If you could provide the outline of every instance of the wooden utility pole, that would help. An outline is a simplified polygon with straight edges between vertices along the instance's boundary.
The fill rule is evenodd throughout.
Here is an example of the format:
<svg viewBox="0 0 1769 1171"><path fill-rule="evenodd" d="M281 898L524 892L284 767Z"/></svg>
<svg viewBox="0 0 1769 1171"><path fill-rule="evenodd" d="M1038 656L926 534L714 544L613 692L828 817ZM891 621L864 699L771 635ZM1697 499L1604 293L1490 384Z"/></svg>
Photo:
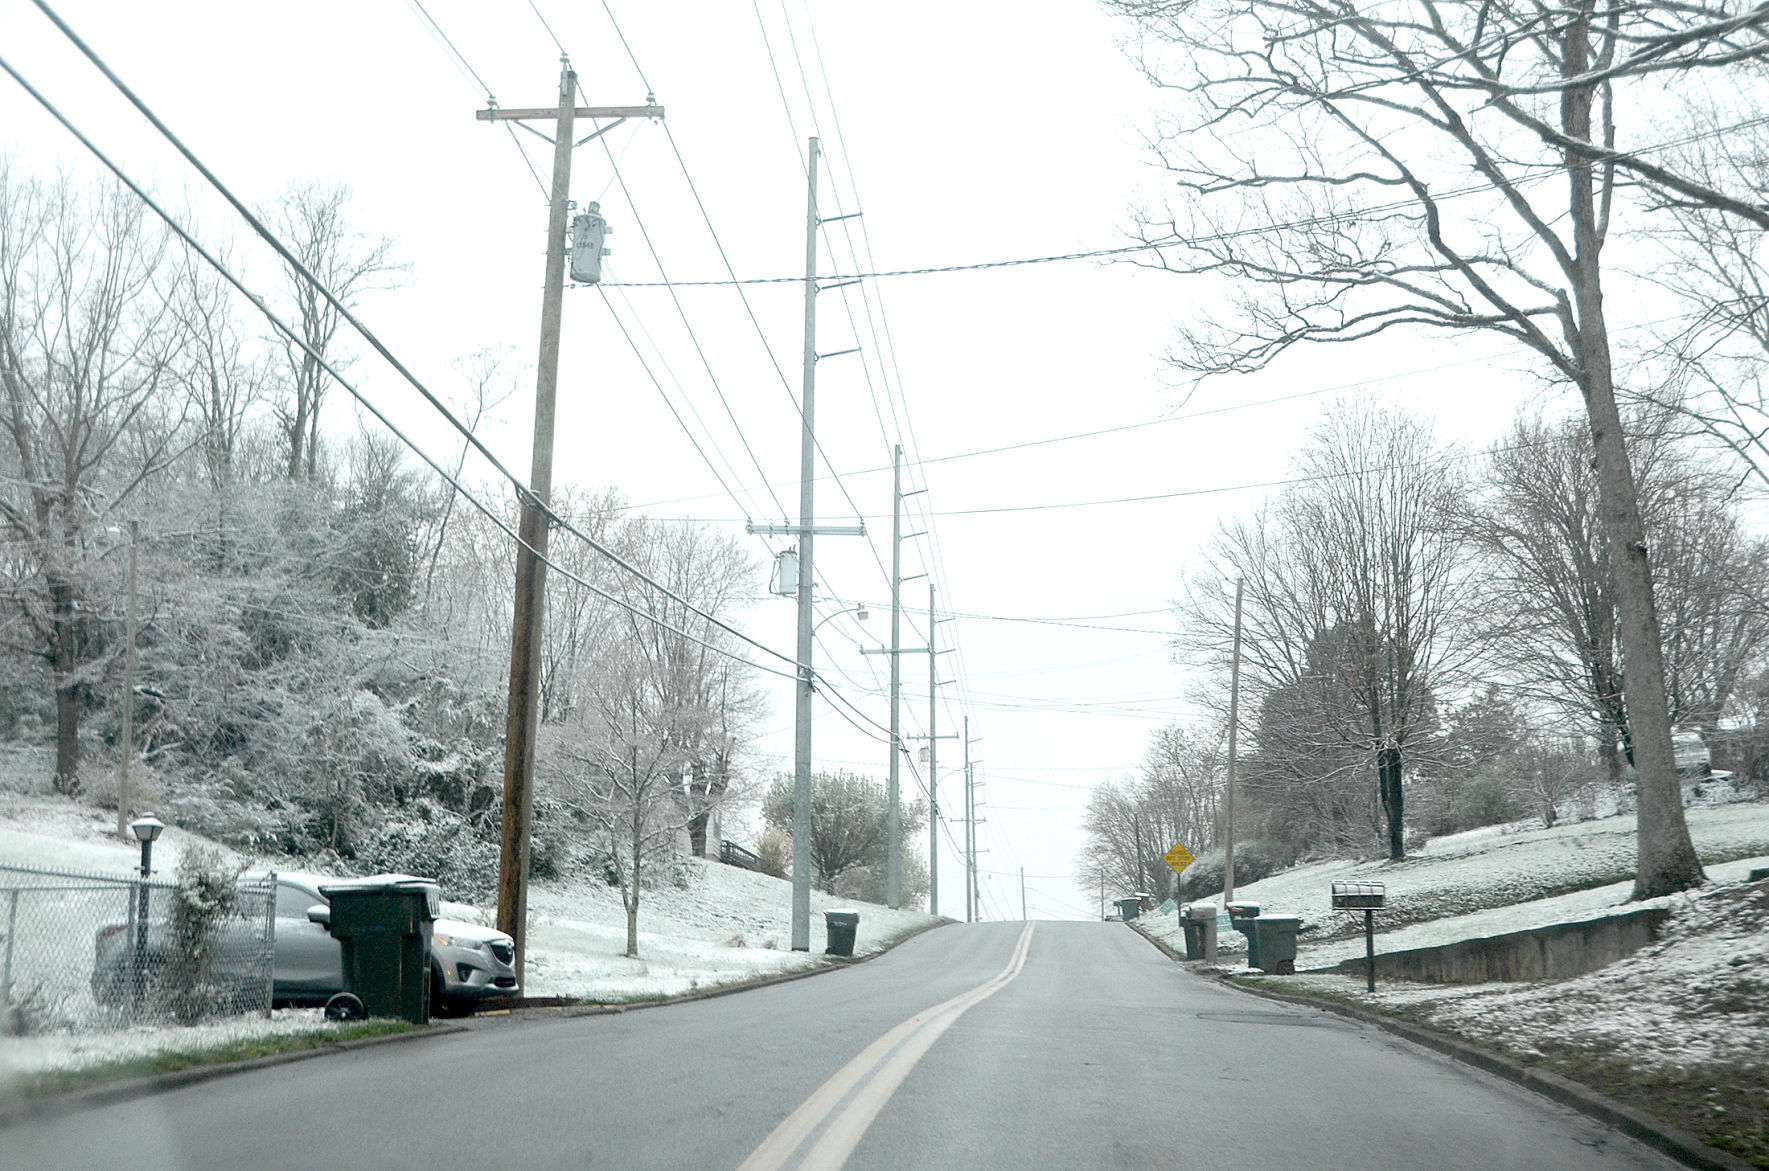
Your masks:
<svg viewBox="0 0 1769 1171"><path fill-rule="evenodd" d="M526 906L533 810L534 743L539 717L539 682L545 599L546 561L551 494L557 379L560 344L571 162L576 117L606 118L663 117L662 106L588 108L576 106L576 75L562 57L557 109L486 109L475 113L480 121L555 119L553 164L535 407L531 473L527 489L521 493L507 714L502 835L498 892L498 928L515 938L515 974L520 985L525 977Z"/></svg>
<svg viewBox="0 0 1769 1171"><path fill-rule="evenodd" d="M1235 602L1235 618L1231 667L1231 700L1228 735L1228 762L1226 792L1226 838L1224 868L1224 902L1234 899L1235 790L1236 786L1239 682L1242 633L1242 610L1244 579L1237 579Z"/></svg>
<svg viewBox="0 0 1769 1171"><path fill-rule="evenodd" d="M130 520L127 578L126 657L120 733L121 745L118 791L117 836L127 841L135 840L129 826L134 798L131 772L135 681L137 668L137 582L139 521Z"/></svg>

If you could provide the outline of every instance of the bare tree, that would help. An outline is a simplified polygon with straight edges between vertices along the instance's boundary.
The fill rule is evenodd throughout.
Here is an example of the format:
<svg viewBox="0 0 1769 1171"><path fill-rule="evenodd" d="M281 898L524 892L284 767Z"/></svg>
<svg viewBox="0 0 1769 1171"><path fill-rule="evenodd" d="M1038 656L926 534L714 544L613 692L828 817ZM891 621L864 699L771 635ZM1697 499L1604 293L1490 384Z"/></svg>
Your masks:
<svg viewBox="0 0 1769 1171"><path fill-rule="evenodd" d="M619 594L631 609L624 614L628 637L645 642L657 673L656 684L678 720L673 735L681 753L680 793L688 810L691 851L705 857L709 819L730 794L749 725L762 708L763 698L748 664L733 654L734 638L703 615L731 622L755 599L759 569L754 560L733 537L701 525L660 523L636 518L623 527L620 544L630 560L675 594L673 598L626 575L616 577ZM692 639L680 637L675 631L691 633Z"/></svg>
<svg viewBox="0 0 1769 1171"><path fill-rule="evenodd" d="M1349 759L1361 759L1374 778L1388 855L1404 858L1404 774L1410 755L1435 726L1437 697L1459 684L1472 654L1459 617L1461 542L1449 520L1462 493L1458 462L1417 419L1364 405L1341 404L1331 411L1298 461L1302 482L1284 491L1265 514L1223 527L1208 553L1213 570L1190 583L1180 613L1182 651L1213 666L1224 666L1234 619L1225 582L1246 579L1242 683L1261 708L1259 752L1307 764L1314 781L1343 777ZM1280 730L1307 743L1278 744L1274 738Z"/></svg>
<svg viewBox="0 0 1769 1171"><path fill-rule="evenodd" d="M1692 70L1705 70L1714 85L1728 67L1749 68L1766 50L1763 11L1748 4L1602 6L1586 0L1562 8L1498 7L1470 0L1374 8L1347 0L1107 0L1145 34L1147 73L1179 104L1153 143L1180 190L1180 213L1142 218L1142 235L1166 269L1226 281L1236 293L1228 314L1184 332L1173 358L1200 373L1256 370L1302 342L1351 342L1399 328L1484 332L1509 339L1535 358L1543 374L1579 388L1590 419L1640 781L1636 895L1650 898L1694 885L1703 878L1685 823L1673 762L1660 629L1647 544L1616 395L1602 253L1614 221L1655 215L1654 201L1702 206L1761 227L1769 218L1757 188L1725 189L1666 163L1652 150L1654 98ZM1628 118L1644 128L1623 141Z"/></svg>
<svg viewBox="0 0 1769 1171"><path fill-rule="evenodd" d="M545 729L548 749L541 754L541 767L551 780L551 793L587 821L598 860L614 874L626 913L626 956L638 956L638 920L643 888L654 863L673 857L688 816L676 790L683 756L672 735L674 716L655 688L655 668L638 644L626 641L602 656L584 701L570 722Z"/></svg>
<svg viewBox="0 0 1769 1171"><path fill-rule="evenodd" d="M456 411L469 433L476 433L486 418L515 392L516 371L513 360L513 348L506 346L498 348L482 347L452 364L466 385L465 409ZM438 563L448 537L459 495L458 485L463 474L470 447L469 441L463 437L451 472L452 482L441 483L436 487L442 498L433 526L434 532L428 539L421 609L427 615Z"/></svg>
<svg viewBox="0 0 1769 1171"><path fill-rule="evenodd" d="M1219 738L1179 722L1153 732L1137 775L1098 786L1090 796L1082 827L1086 838L1080 861L1081 868L1091 881L1125 891L1149 891L1163 899L1178 892L1177 876L1163 857L1176 842L1198 855L1216 844L1224 759Z"/></svg>
<svg viewBox="0 0 1769 1171"><path fill-rule="evenodd" d="M1472 501L1467 530L1484 559L1478 581L1494 664L1532 704L1593 733L1612 785L1634 757L1630 715L1623 693L1623 663L1613 586L1588 432L1575 423L1550 424L1525 417L1490 458L1488 491ZM1665 411L1642 414L1632 425L1643 518L1654 550L1655 589L1664 616L1667 699L1671 720L1713 731L1744 678L1761 664L1769 640L1769 610L1762 603L1760 585L1769 551L1761 540L1743 534L1732 492L1734 482L1676 438Z"/></svg>
<svg viewBox="0 0 1769 1171"><path fill-rule="evenodd" d="M79 726L90 692L109 659L90 602L89 543L108 516L167 460L171 428L154 416L167 376L175 332L159 280L166 257L166 235L146 224L140 207L122 188L106 186L84 194L65 176L47 185L25 175L6 156L0 156L0 470L0 525L20 554L10 591L30 638L51 669L56 715L55 790L78 790Z"/></svg>
<svg viewBox="0 0 1769 1171"><path fill-rule="evenodd" d="M268 378L266 363L253 352L249 336L239 317L234 291L191 249L179 249L174 256L171 305L182 335L170 376L183 392L201 433L199 443L208 484L226 501L235 480L237 455L250 414L263 395ZM229 249L218 247L214 249L226 263Z"/></svg>
<svg viewBox="0 0 1769 1171"><path fill-rule="evenodd" d="M265 218L293 256L345 306L352 309L365 292L396 287L405 267L392 259L393 243L388 237L371 238L351 227L347 215L351 194L348 186L307 181L293 184L276 199ZM287 338L280 338L290 382L276 408L286 443L288 477L314 479L316 469L320 411L332 380L315 355L339 369L344 359L333 346L344 315L310 282L285 263L285 288L293 308L294 326L306 348Z"/></svg>

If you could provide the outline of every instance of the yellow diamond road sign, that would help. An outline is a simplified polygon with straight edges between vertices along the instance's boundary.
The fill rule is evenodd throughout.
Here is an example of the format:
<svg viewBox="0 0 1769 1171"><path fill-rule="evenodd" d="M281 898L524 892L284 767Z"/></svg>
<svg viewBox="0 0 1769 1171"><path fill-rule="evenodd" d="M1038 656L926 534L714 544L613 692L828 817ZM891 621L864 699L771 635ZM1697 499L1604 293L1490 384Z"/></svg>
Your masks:
<svg viewBox="0 0 1769 1171"><path fill-rule="evenodd" d="M1164 856L1165 863L1177 873L1181 872L1194 861L1194 857L1183 844L1176 843Z"/></svg>

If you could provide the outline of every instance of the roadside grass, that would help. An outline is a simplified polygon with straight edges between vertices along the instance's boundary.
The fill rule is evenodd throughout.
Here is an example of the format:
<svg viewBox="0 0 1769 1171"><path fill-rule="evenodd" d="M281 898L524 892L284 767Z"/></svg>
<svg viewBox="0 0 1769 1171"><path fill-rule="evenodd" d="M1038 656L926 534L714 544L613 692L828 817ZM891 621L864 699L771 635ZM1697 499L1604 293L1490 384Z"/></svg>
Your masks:
<svg viewBox="0 0 1769 1171"><path fill-rule="evenodd" d="M248 1037L217 1044L99 1062L88 1066L19 1076L6 1084L6 1095L16 1098L33 1099L68 1093L118 1081L212 1067L273 1056L334 1047L346 1042L410 1032L423 1027L399 1020L372 1020L360 1023L330 1026L320 1030Z"/></svg>
<svg viewBox="0 0 1769 1171"><path fill-rule="evenodd" d="M1599 1046L1544 1038L1535 1051L1524 1051L1489 1039L1472 1037L1463 1031L1447 1032L1423 1006L1380 1003L1333 988L1309 987L1305 978L1282 979L1282 994L1333 1002L1414 1025L1486 1049L1528 1067L1547 1070L1663 1122L1757 1167L1769 1169L1769 1065L1732 1062L1703 1064L1699 1068L1671 1065L1648 1068L1621 1059ZM1228 982L1255 989L1273 989L1274 979L1262 976L1223 976Z"/></svg>

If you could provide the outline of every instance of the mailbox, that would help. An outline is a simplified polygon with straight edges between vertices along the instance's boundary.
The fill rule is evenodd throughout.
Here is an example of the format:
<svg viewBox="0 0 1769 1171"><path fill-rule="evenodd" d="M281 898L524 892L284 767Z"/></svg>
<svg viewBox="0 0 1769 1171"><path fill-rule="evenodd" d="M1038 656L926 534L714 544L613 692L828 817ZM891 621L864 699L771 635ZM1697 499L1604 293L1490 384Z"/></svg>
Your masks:
<svg viewBox="0 0 1769 1171"><path fill-rule="evenodd" d="M1337 910L1366 910L1381 909L1385 907L1385 884L1377 882L1354 882L1334 881L1331 887L1331 907Z"/></svg>

